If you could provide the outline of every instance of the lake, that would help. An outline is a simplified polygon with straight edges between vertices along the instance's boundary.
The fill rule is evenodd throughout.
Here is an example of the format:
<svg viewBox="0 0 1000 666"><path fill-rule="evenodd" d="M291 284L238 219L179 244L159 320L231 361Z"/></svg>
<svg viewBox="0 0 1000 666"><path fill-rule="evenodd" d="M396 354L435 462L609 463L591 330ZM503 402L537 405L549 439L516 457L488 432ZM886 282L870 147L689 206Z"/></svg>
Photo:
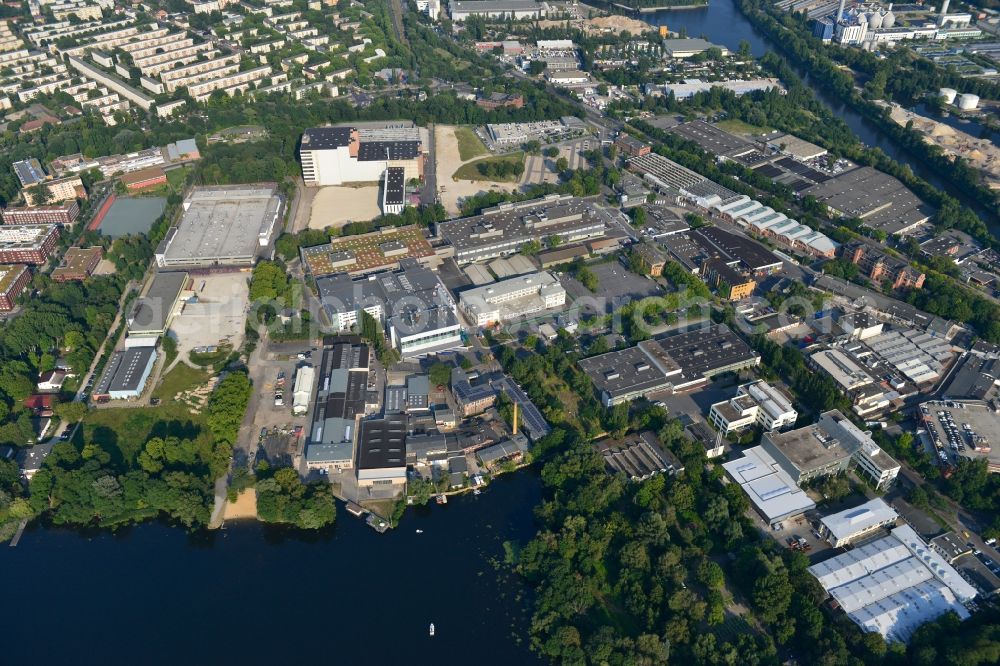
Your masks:
<svg viewBox="0 0 1000 666"><path fill-rule="evenodd" d="M535 532L532 509L540 498L540 482L532 469L496 479L482 494L452 498L447 505L409 510L400 528L381 535L339 507L337 525L327 533L304 533L252 523L228 523L225 530L187 535L183 530L159 524L146 524L119 532L88 534L37 525L30 526L15 549L4 546L5 598L12 602L5 617L7 634L14 638L4 648L4 663L128 664L231 663L248 664L326 663L341 664L414 664L457 659L475 662L519 664L537 661L526 646L530 603L519 580L491 563L502 559L504 540L528 541ZM436 625L436 637L427 636L430 622Z"/></svg>

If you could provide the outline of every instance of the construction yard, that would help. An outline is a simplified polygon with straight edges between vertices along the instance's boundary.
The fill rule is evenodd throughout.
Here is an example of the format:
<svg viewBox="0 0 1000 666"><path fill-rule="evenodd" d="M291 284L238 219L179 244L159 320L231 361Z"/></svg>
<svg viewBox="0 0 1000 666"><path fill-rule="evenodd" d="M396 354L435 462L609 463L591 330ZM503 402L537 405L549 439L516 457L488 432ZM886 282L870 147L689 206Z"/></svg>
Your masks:
<svg viewBox="0 0 1000 666"><path fill-rule="evenodd" d="M460 203L466 198L491 190L510 192L515 190L516 186L491 182L484 180L459 180L453 176L468 162L474 161L478 156L464 161L460 155L459 142L455 126L440 125L435 128L435 158L436 178L439 189L438 195L442 204L450 215L458 215L460 211ZM470 154L467 148L466 154ZM477 151L471 151L473 155Z"/></svg>
<svg viewBox="0 0 1000 666"><path fill-rule="evenodd" d="M249 272L238 271L193 276L194 297L185 303L181 313L174 318L170 328L171 334L176 338L179 358L188 358L192 351L227 345L237 350L242 346L249 305Z"/></svg>
<svg viewBox="0 0 1000 666"><path fill-rule="evenodd" d="M1000 186L1000 149L989 138L977 138L965 132L927 117L914 113L894 104L891 109L890 115L894 121L904 126L912 120L914 129L921 132L925 141L940 148L945 155L965 160L972 168L981 171L991 186Z"/></svg>
<svg viewBox="0 0 1000 666"><path fill-rule="evenodd" d="M368 221L377 217L382 213L379 205L380 187L376 184L354 186L326 186L316 190L312 203L308 225L310 229L340 228L351 222Z"/></svg>

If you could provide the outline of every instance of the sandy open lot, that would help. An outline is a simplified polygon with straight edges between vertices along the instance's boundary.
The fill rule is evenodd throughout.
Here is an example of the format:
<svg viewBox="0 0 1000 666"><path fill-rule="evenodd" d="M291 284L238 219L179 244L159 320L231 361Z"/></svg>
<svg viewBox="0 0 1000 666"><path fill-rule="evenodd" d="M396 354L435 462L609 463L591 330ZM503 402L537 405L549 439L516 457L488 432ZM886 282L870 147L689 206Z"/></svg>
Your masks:
<svg viewBox="0 0 1000 666"><path fill-rule="evenodd" d="M323 229L329 227L339 228L350 222L371 220L380 215L379 199L380 189L378 185L368 185L359 187L337 186L323 187L316 191L312 204L308 227L315 229Z"/></svg>
<svg viewBox="0 0 1000 666"><path fill-rule="evenodd" d="M514 191L518 185L496 183L488 181L453 180L453 174L466 162L460 159L454 126L440 125L435 128L436 175L441 203L450 215L458 215L460 202L466 198L490 190Z"/></svg>
<svg viewBox="0 0 1000 666"><path fill-rule="evenodd" d="M175 317L170 328L178 342L178 358L186 358L192 348L230 343L236 350L242 345L248 308L248 280L251 272L235 271L235 272L193 276L193 288L198 301L185 303L181 314Z"/></svg>
<svg viewBox="0 0 1000 666"><path fill-rule="evenodd" d="M257 519L256 493L254 489L248 489L243 491L239 494L235 503L227 502L224 509L224 519L232 520L241 519Z"/></svg>

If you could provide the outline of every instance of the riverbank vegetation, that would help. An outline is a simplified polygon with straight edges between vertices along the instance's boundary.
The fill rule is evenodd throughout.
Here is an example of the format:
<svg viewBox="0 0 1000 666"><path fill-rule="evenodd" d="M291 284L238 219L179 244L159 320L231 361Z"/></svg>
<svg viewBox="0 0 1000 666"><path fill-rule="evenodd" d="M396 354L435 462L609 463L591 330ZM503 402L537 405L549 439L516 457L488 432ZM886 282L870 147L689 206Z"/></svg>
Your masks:
<svg viewBox="0 0 1000 666"><path fill-rule="evenodd" d="M319 529L333 524L337 515L331 486L326 480L319 480L307 483L303 482L296 470L290 467L272 468L266 463L262 463L257 466L256 473L257 517L264 522L290 524L302 529Z"/></svg>

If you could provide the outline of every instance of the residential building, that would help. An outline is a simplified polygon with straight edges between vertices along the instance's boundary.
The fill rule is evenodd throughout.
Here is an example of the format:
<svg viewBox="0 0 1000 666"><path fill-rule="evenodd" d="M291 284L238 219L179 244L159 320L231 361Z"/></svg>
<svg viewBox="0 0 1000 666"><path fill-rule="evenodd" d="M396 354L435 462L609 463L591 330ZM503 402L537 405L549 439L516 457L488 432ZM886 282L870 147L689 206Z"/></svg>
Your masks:
<svg viewBox="0 0 1000 666"><path fill-rule="evenodd" d="M340 471L353 468L360 421L368 411L367 389L369 372L370 349L355 336L337 336L328 340L323 349L319 366L315 405L310 433L306 445L305 454L306 464L309 469L324 469L330 471Z"/></svg>
<svg viewBox="0 0 1000 666"><path fill-rule="evenodd" d="M50 195L46 203L56 204L75 200L79 198L86 199L87 197L82 181L77 175L64 178L42 181L22 190L22 194L28 206L32 207L43 203L39 199L39 188L47 188Z"/></svg>
<svg viewBox="0 0 1000 666"><path fill-rule="evenodd" d="M83 248L73 246L67 249L62 258L60 265L52 271L51 276L55 282L81 281L90 276L95 270L103 256L103 248L98 246Z"/></svg>
<svg viewBox="0 0 1000 666"><path fill-rule="evenodd" d="M29 207L14 208L16 207L7 208L2 211L3 224L12 225L58 224L63 225L70 225L79 217L80 210L78 202L74 200L60 204Z"/></svg>
<svg viewBox="0 0 1000 666"><path fill-rule="evenodd" d="M689 389L704 383L717 374L737 371L759 365L761 357L724 324L714 324L707 327L641 342L636 346L579 360L578 364L591 380L600 394L602 403L608 407L660 392L675 392Z"/></svg>
<svg viewBox="0 0 1000 666"><path fill-rule="evenodd" d="M53 224L33 224L29 225L10 225L0 227L0 264L8 264L21 263L38 265L46 263L55 248L59 233L57 226Z"/></svg>
<svg viewBox="0 0 1000 666"><path fill-rule="evenodd" d="M461 292L459 306L466 315L478 326L483 328L560 307L566 303L566 292L556 276L546 271L512 278L474 288Z"/></svg>
<svg viewBox="0 0 1000 666"><path fill-rule="evenodd" d="M764 446L757 446L743 451L740 458L724 463L723 467L727 473L744 491L757 512L768 525L775 526L785 520L799 516L815 508L815 504L804 491L800 489L781 464L773 458Z"/></svg>
<svg viewBox="0 0 1000 666"><path fill-rule="evenodd" d="M501 108L513 108L518 109L522 108L524 103L523 96L519 94L494 92L488 97L483 97L477 98L476 103L478 107L488 110L493 110Z"/></svg>
<svg viewBox="0 0 1000 666"><path fill-rule="evenodd" d="M821 414L819 421L815 424L787 432L765 432L762 438L761 445L783 468L796 483L800 484L813 479L845 471L853 463L858 474L868 479L876 489L884 489L893 483L901 466L877 445L868 433L862 431L836 409Z"/></svg>
<svg viewBox="0 0 1000 666"><path fill-rule="evenodd" d="M924 274L904 260L895 258L861 241L857 241L843 246L841 252L843 258L858 266L859 270L876 284L880 285L888 280L893 289L920 289L923 285L925 278Z"/></svg>
<svg viewBox="0 0 1000 666"><path fill-rule="evenodd" d="M36 158L28 158L30 159L13 162L11 165L22 187L29 187L45 180L46 174L38 159Z"/></svg>
<svg viewBox="0 0 1000 666"><path fill-rule="evenodd" d="M591 202L568 195L551 194L537 199L515 203L505 203L483 210L481 215L438 223L439 234L454 246L456 262L463 263L485 260L516 253L530 240L542 243L550 237L557 236L564 245L591 238L604 236L607 231L604 220Z"/></svg>
<svg viewBox="0 0 1000 666"><path fill-rule="evenodd" d="M14 309L17 299L24 291L30 282L31 274L26 265L0 265L0 312L8 312Z"/></svg>
<svg viewBox="0 0 1000 666"><path fill-rule="evenodd" d="M885 640L907 642L918 627L951 611L963 620L971 615L964 605L976 597L976 590L943 558L925 543L909 525L894 527L888 536L865 544L809 567L809 571L830 595L842 611L865 632L878 632Z"/></svg>
<svg viewBox="0 0 1000 666"><path fill-rule="evenodd" d="M360 433L358 437L358 452L356 466L358 487L365 488L394 490L406 484L406 415L393 415L378 419L369 419L360 422Z"/></svg>
<svg viewBox="0 0 1000 666"><path fill-rule="evenodd" d="M37 390L42 393L49 392L58 392L62 387L67 376L66 373L56 370L51 370L40 374L37 384Z"/></svg>
<svg viewBox="0 0 1000 666"><path fill-rule="evenodd" d="M425 153L428 149L420 129L413 126L405 128L384 128L397 131L380 136L377 130L367 131L349 126L308 128L302 136L300 151L304 183L308 186L340 185L345 183L368 182L379 182L389 167L403 168L404 182L423 178Z"/></svg>
<svg viewBox="0 0 1000 666"><path fill-rule="evenodd" d="M868 538L877 532L895 527L899 517L895 510L879 497L859 505L821 518L819 532L834 548L842 548L857 541Z"/></svg>
<svg viewBox="0 0 1000 666"><path fill-rule="evenodd" d="M416 357L461 346L461 326L456 314L456 307L451 295L435 273L408 260L403 271L374 274L360 280L352 280L350 276L342 274L316 279L316 285L324 310L333 325L341 332L359 328L360 311L365 311L385 327L393 344L404 357Z"/></svg>
<svg viewBox="0 0 1000 666"><path fill-rule="evenodd" d="M798 415L797 411L793 408L791 400L786 394L761 379L738 387L736 395L728 400L713 404L710 409L709 421L726 436L734 432L738 432L758 424L764 431L779 430L794 425Z"/></svg>

